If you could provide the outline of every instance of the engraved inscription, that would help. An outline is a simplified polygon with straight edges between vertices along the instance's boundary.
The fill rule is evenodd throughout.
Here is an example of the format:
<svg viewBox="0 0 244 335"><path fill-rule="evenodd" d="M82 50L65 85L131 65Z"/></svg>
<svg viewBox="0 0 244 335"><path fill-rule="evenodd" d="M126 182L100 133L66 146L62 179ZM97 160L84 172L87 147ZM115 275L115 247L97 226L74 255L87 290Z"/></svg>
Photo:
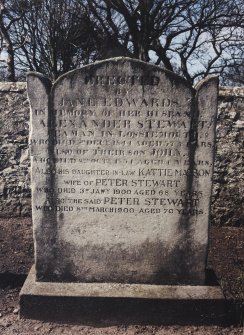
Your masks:
<svg viewBox="0 0 244 335"><path fill-rule="evenodd" d="M127 92L123 97L117 98L108 97L96 98L88 97L84 98L79 96L72 99L66 97L56 103L64 109L54 109L55 118L52 126L55 136L50 139L31 138L31 145L37 147L51 142L54 147L53 164L62 164L62 168L49 168L42 169L39 163L35 169L35 174L53 174L66 177L62 179L63 187L58 187L55 193L60 194L65 194L66 198L57 198L55 204L48 206L36 206L37 210L82 211L109 210L114 206L119 206L123 212L142 214L148 213L157 214L161 212L196 215L203 214L203 210L198 207L199 200L198 195L190 196L190 200L186 199L184 194L177 198L175 192L182 189L182 178L187 176L191 173L197 178L210 175L211 165L207 160L204 165L209 164L208 168L197 167L202 163L195 162L195 168L191 172L187 167L189 163L188 156L188 136L190 128L190 104L175 97L152 98L145 96L141 98L131 98ZM135 84L135 78L119 79L101 76L94 78L84 78L87 85L113 85L117 82ZM100 165L99 169L95 170L89 169L85 170L74 168L77 163ZM50 162L50 158L39 157L34 157L35 163ZM212 122L200 120L200 127L207 130ZM38 189L38 192L44 192L48 195L54 193L48 188ZM160 82L151 75L149 82L154 86ZM90 180L85 179L75 180L74 177L88 175ZM211 147L211 142L201 142L197 145ZM35 110L35 115L42 116L45 112L41 110ZM111 178L111 175L126 176L126 179ZM140 200L130 196L136 194L140 194ZM126 163L126 169L121 170L120 165ZM124 194L124 197L114 197L115 194ZM184 207L192 207L190 211L184 211ZM108 171L101 166L112 166ZM71 194L76 196L81 198L70 199ZM40 125L47 126L41 118ZM158 166L161 168L149 168L145 166ZM126 106L127 110L121 110L120 106ZM89 109L77 109L81 107L89 107ZM67 206L71 201L75 206ZM128 109L135 106L141 109ZM67 188L66 185L73 185L73 188ZM58 205L62 201L66 206ZM81 205L92 205L92 207L80 206ZM104 109L105 105L112 108ZM138 79L142 84L144 79ZM97 179L100 175L105 177ZM82 186L79 191L77 186Z"/></svg>
<svg viewBox="0 0 244 335"><path fill-rule="evenodd" d="M116 59L103 61L81 69L72 71L61 77L53 84L50 93L43 83L44 79L38 81L33 74L30 80L39 85L39 92L31 95L32 104L30 145L32 160L33 202L33 215L35 224L37 272L42 281L50 271L50 278L58 281L66 280L68 272L72 280L85 281L182 284L203 284L206 255L207 232L213 163L215 112L209 104L217 105L215 100L216 82L211 79L197 89L190 87L182 78L154 66L130 59ZM48 262L40 253L44 244L50 258ZM210 98L205 100L205 90Z"/></svg>

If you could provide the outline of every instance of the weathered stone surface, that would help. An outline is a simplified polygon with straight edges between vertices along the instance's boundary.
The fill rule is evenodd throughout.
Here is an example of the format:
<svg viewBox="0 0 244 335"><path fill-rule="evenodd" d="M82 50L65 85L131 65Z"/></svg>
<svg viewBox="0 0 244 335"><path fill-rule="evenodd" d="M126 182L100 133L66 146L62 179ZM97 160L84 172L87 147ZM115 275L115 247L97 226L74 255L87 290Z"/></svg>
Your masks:
<svg viewBox="0 0 244 335"><path fill-rule="evenodd" d="M243 183L244 167L242 163L243 157L243 131L244 87L220 87L218 102L218 107L216 146L216 150L211 215L211 223L215 226L244 226L244 200ZM26 83L0 83L1 112L0 117L1 121L0 144L1 158L0 181L0 217L4 218L8 217L31 216L30 180L29 173L29 154L28 150L29 120L29 103L26 96ZM18 129L14 128L14 123L18 125ZM21 138L18 133L23 130ZM21 155L15 154L21 151Z"/></svg>
<svg viewBox="0 0 244 335"><path fill-rule="evenodd" d="M208 325L212 324L227 325L235 323L235 311L230 301L226 301L219 287L199 286L183 286L132 284L104 283L57 283L35 282L35 274L32 268L20 294L20 318L39 319L49 321L66 322L104 326L105 325L149 324L180 325Z"/></svg>
<svg viewBox="0 0 244 335"><path fill-rule="evenodd" d="M26 92L26 83L0 83L0 217L23 216L29 216L31 209L29 167L28 143L29 125L29 105Z"/></svg>
<svg viewBox="0 0 244 335"><path fill-rule="evenodd" d="M244 226L244 164L243 166L244 155L244 87L239 87L233 88L221 87L219 95L218 118L216 132L216 152L214 173L213 182L212 215L212 224L219 227L226 226L232 226L239 227Z"/></svg>
<svg viewBox="0 0 244 335"><path fill-rule="evenodd" d="M31 134L30 138L32 162L32 202L36 251L37 280L174 284L204 284L207 246L214 145L214 134L217 105L217 79L213 77L201 82L194 91L182 78L160 68L139 61L123 58L118 58L100 62L65 74L56 81L51 90L51 83L41 75L30 73L28 79L28 92L31 104Z"/></svg>

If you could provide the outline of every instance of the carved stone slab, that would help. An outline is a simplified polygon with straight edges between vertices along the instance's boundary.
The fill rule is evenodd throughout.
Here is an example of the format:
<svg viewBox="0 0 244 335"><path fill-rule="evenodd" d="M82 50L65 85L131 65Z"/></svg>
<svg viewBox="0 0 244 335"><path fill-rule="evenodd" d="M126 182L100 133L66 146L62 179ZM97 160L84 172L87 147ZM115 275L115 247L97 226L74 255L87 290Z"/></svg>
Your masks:
<svg viewBox="0 0 244 335"><path fill-rule="evenodd" d="M147 283L156 284L185 284L204 285L208 238L208 231L214 150L218 81L216 77L211 77L202 82L194 89L181 77L155 66L127 58L116 58L99 62L68 73L62 76L52 85L48 79L37 73L30 73L28 77L28 93L31 105L31 127L30 144L31 148L32 200L35 244L36 274L38 281Z"/></svg>

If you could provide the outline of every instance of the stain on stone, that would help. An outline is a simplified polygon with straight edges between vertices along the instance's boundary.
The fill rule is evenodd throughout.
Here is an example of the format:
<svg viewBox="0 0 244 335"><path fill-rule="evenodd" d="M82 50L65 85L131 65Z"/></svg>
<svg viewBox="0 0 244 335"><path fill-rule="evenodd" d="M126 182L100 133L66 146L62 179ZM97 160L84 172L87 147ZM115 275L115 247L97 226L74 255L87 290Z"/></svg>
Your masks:
<svg viewBox="0 0 244 335"><path fill-rule="evenodd" d="M96 63L63 75L56 81L48 98L48 129L47 166L52 173L47 174L45 182L47 196L50 206L43 207L42 219L33 223L37 226L37 265L40 280L75 281L104 281L136 283L177 284L204 284L206 257L208 216L211 188L211 167L205 177L195 174L205 156L210 166L213 166L213 149L206 141L212 141L212 132L204 140L204 144L200 149L199 142L200 101L194 91L185 80L170 72L139 61L126 58L117 58ZM100 102L89 108L97 118L84 114L84 121L89 120L82 130L77 127L76 118L72 116L74 108L84 108L82 99L92 98ZM159 100L162 96L169 101L179 101L174 106L156 105L150 106L146 103L139 108L131 102L142 98ZM112 103L107 106L104 100L116 101L116 85L107 79L118 81L117 86L125 88L119 97L129 103L125 108ZM60 114L60 101L67 98L69 100L75 99L80 102L78 106L64 105ZM40 195L46 194L36 180ZM147 169L147 177L140 173L140 168ZM41 244L48 248L40 256ZM215 114L214 100L209 110ZM88 75L91 81L90 85L84 84ZM44 226L48 236L42 236ZM92 137L84 131L92 130ZM157 85L151 80L158 77ZM35 195L34 204L40 200ZM177 131L179 136L172 137ZM196 203L197 198L202 206ZM207 89L206 94L211 95Z"/></svg>

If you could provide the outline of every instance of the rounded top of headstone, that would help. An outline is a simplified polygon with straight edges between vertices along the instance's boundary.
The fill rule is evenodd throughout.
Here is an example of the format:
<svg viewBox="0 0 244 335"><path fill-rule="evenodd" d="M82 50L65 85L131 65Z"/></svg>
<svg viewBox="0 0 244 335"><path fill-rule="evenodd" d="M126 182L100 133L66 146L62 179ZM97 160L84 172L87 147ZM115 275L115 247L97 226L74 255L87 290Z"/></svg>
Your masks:
<svg viewBox="0 0 244 335"><path fill-rule="evenodd" d="M111 58L95 62L91 64L86 65L80 68L72 70L62 75L55 81L53 85L53 89L62 81L66 79L70 80L72 85L72 81L76 80L77 76L85 72L91 74L99 69L104 69L105 73L109 69L116 68L118 72L123 69L124 71L128 70L128 75L130 75L134 70L135 74L139 71L147 73L152 72L159 74L164 74L167 79L171 81L175 86L182 85L194 91L195 91L193 87L188 83L186 79L166 69L156 65L145 62L140 60L127 57L114 57L116 58Z"/></svg>

